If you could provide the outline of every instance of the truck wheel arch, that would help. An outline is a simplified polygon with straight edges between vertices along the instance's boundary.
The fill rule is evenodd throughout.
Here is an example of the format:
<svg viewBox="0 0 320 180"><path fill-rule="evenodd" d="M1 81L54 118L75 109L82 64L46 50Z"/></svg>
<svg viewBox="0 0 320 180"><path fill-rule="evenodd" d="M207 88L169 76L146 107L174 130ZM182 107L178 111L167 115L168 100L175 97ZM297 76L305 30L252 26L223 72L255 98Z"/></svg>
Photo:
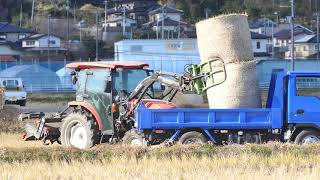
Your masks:
<svg viewBox="0 0 320 180"><path fill-rule="evenodd" d="M68 105L69 107L73 107L80 106L85 109L92 114L94 118L98 125L99 130L101 131L102 129L102 122L100 117L98 113L95 109L90 103L86 102L81 102L71 101L73 102L69 102Z"/></svg>
<svg viewBox="0 0 320 180"><path fill-rule="evenodd" d="M295 125L295 126L293 130L292 135L290 139L292 141L294 141L296 137L301 131L306 130L312 130L316 131L320 133L320 127L316 126L318 125L312 124L299 124Z"/></svg>

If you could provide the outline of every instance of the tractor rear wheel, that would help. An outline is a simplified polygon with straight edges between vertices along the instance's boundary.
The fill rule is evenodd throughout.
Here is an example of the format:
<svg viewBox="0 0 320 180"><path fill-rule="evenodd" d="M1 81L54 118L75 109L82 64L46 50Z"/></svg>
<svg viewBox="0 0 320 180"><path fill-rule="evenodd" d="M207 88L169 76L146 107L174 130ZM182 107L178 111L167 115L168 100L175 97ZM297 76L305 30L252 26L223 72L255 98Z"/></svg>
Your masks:
<svg viewBox="0 0 320 180"><path fill-rule="evenodd" d="M207 143L208 141L206 137L201 133L196 131L189 131L191 132L187 132L182 135L179 140L179 143L185 145L193 144L197 144L202 145Z"/></svg>
<svg viewBox="0 0 320 180"><path fill-rule="evenodd" d="M129 145L132 146L146 146L147 144L147 143L143 137L143 136L140 132L139 133L137 129L132 129L128 131L127 131L124 136L123 139L123 144Z"/></svg>
<svg viewBox="0 0 320 180"><path fill-rule="evenodd" d="M96 128L94 128L93 120L89 118L85 115L81 113L72 113L62 120L62 125L60 129L61 135L61 144L66 147L74 147L80 149L87 149L91 147L95 144L97 137L97 133Z"/></svg>

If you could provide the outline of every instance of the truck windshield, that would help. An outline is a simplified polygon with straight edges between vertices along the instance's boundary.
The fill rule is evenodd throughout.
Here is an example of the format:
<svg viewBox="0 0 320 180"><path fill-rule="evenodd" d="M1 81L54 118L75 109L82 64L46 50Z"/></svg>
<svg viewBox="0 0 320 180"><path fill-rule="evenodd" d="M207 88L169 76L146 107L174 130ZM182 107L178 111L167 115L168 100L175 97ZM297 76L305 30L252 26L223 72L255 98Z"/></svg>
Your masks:
<svg viewBox="0 0 320 180"><path fill-rule="evenodd" d="M141 81L148 76L147 71L146 71L142 69L138 70L137 69L133 70L124 70L116 71L113 75L113 89L117 91L124 90L125 90L129 93L132 92Z"/></svg>
<svg viewBox="0 0 320 180"><path fill-rule="evenodd" d="M6 90L18 90L19 88L18 80L5 80L4 79L3 84Z"/></svg>

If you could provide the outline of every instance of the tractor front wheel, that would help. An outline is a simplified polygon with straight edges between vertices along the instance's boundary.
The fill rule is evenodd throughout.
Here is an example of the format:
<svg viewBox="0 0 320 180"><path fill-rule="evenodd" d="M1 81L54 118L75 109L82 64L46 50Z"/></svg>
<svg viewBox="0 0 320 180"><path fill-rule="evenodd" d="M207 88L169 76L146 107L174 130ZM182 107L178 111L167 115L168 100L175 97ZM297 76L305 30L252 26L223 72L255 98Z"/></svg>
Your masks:
<svg viewBox="0 0 320 180"><path fill-rule="evenodd" d="M79 113L72 113L67 116L67 117L63 119L61 129L60 127L61 137L61 144L66 147L74 147L80 149L87 149L91 147L95 144L95 140L97 139L97 133L94 127L93 120L88 118L86 115Z"/></svg>

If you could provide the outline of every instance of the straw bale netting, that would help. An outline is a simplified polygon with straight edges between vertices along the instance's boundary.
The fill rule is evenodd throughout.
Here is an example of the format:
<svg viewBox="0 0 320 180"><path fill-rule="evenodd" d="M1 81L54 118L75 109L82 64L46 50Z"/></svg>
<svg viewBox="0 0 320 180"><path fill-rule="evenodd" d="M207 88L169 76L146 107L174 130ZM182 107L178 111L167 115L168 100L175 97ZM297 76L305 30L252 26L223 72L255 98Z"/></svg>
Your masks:
<svg viewBox="0 0 320 180"><path fill-rule="evenodd" d="M202 63L206 62L215 57L220 57L225 62L227 77L226 81L220 85L210 88L207 92L208 100L210 108L257 108L261 107L260 92L258 86L258 82L256 72L256 64L253 58L253 54L250 33L246 15L242 14L231 14L229 15L223 15L211 18L197 23L197 30L198 44L201 60ZM219 80L223 74L216 74L215 79Z"/></svg>
<svg viewBox="0 0 320 180"><path fill-rule="evenodd" d="M222 15L198 22L196 25L197 31L197 38L201 61L205 62L215 57L219 57L223 59L227 63L246 61L249 61L253 59L253 54L251 42L251 37L249 28L247 20L247 15L241 14L232 14L228 15Z"/></svg>
<svg viewBox="0 0 320 180"><path fill-rule="evenodd" d="M235 63L226 65L227 78L225 82L220 85L211 88L207 90L208 100L210 108L256 108L261 107L260 93L257 80L256 69L256 61L247 61L249 62ZM220 79L222 75L221 73L216 75L215 79Z"/></svg>

